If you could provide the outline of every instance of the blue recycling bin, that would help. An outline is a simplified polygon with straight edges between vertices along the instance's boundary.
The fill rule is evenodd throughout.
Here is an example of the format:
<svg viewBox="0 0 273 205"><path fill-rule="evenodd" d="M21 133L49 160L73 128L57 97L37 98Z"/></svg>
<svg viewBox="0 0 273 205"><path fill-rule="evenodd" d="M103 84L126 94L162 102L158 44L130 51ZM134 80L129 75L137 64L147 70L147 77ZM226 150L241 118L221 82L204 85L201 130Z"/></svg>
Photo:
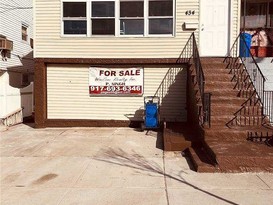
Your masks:
<svg viewBox="0 0 273 205"><path fill-rule="evenodd" d="M142 131L152 129L158 129L160 126L160 118L159 113L160 113L159 109L160 101L160 97L156 96L145 96L144 99L144 115L143 117L144 121L145 122L141 123L141 129Z"/></svg>
<svg viewBox="0 0 273 205"><path fill-rule="evenodd" d="M158 121L157 104L155 103L147 103L146 106L146 111L145 115L146 113L145 126L147 128L156 128L158 125Z"/></svg>
<svg viewBox="0 0 273 205"><path fill-rule="evenodd" d="M240 57L250 57L250 52L252 37L252 35L248 33L241 33L240 36L240 46L239 53Z"/></svg>

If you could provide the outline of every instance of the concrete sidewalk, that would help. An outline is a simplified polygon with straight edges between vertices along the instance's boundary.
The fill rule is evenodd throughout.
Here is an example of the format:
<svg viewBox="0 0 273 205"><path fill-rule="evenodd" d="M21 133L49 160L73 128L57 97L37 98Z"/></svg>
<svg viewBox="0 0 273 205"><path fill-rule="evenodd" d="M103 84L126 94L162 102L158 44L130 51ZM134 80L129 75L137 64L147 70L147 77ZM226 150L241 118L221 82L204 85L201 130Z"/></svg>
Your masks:
<svg viewBox="0 0 273 205"><path fill-rule="evenodd" d="M265 173L230 174L218 174L196 173L190 169L186 159L180 153L168 152L164 153L160 148L162 134L154 132L139 132L130 128L57 128L37 129L21 124L1 133L0 139L1 151L1 204L24 205L62 205L66 204L93 205L133 205L137 204L144 205L151 205L218 204L244 204L248 205L255 204L260 205L273 203L273 174Z"/></svg>

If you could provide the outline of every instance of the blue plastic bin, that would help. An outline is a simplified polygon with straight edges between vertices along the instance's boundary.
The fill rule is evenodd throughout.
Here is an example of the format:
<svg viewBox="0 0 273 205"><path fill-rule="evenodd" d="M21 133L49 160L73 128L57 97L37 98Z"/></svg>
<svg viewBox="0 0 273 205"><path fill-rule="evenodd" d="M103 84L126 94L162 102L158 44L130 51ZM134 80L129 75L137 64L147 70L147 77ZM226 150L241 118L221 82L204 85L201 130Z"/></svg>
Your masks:
<svg viewBox="0 0 273 205"><path fill-rule="evenodd" d="M250 52L252 37L252 35L248 33L242 33L240 36L240 46L239 53L240 57L250 57ZM244 41L245 39L245 43Z"/></svg>
<svg viewBox="0 0 273 205"><path fill-rule="evenodd" d="M157 124L158 122L158 115L157 104L155 103L150 103L146 104L146 115L145 126L148 128L155 128L159 125Z"/></svg>

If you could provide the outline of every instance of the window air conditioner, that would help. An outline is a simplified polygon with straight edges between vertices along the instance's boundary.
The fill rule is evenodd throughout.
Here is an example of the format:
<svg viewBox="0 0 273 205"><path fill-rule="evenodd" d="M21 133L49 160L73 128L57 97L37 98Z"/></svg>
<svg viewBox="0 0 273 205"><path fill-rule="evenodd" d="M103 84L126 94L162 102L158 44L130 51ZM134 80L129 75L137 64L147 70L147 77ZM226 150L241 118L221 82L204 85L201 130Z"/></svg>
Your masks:
<svg viewBox="0 0 273 205"><path fill-rule="evenodd" d="M13 42L5 38L0 38L0 50L9 50L9 51L13 50Z"/></svg>

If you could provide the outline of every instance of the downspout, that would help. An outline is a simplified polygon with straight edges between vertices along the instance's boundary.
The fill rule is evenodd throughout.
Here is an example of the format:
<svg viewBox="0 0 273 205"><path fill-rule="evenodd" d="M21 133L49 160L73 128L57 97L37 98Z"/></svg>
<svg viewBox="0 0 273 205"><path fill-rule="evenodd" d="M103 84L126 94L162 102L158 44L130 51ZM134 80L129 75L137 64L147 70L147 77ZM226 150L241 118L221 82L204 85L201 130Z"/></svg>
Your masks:
<svg viewBox="0 0 273 205"><path fill-rule="evenodd" d="M244 0L244 4L243 15L243 20L244 18L243 25L243 31L245 34L245 29L246 15L246 0Z"/></svg>

